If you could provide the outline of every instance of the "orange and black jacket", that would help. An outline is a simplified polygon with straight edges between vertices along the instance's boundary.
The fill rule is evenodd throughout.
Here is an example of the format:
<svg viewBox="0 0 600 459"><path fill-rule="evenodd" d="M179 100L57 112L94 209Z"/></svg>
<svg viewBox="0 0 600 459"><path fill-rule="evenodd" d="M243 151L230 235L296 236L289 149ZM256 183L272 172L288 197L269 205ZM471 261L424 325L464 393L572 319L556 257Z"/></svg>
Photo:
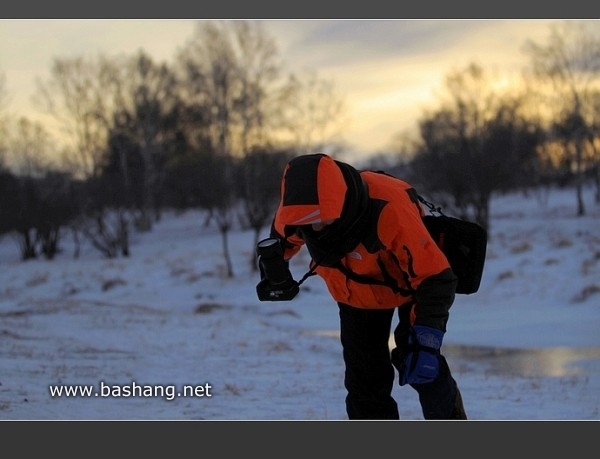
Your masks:
<svg viewBox="0 0 600 459"><path fill-rule="evenodd" d="M285 167L281 185L281 197L270 235L284 239L284 257L289 261L305 244L311 256L311 269L324 280L331 295L335 301L359 308L374 309L386 309L407 306L412 308L411 322L440 328L445 331L448 313L455 297L456 279L446 258L429 234L422 221L424 213L415 190L409 183L388 175L373 171L358 171L348 164L333 159L324 154L298 156ZM334 223L317 232L312 230L311 224L335 218Z"/></svg>

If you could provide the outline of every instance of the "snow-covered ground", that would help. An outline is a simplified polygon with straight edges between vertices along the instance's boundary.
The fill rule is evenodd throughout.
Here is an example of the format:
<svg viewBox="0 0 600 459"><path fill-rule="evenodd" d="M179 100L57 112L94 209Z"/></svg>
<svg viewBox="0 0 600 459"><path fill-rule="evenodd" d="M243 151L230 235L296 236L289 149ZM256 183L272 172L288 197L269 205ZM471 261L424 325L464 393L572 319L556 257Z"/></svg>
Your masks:
<svg viewBox="0 0 600 459"><path fill-rule="evenodd" d="M309 278L293 302L263 303L256 298L257 273L251 269L252 233L238 230L228 234L236 277L226 279L221 237L214 226L204 226L204 215L191 211L181 215L169 213L149 233L133 234L131 257L107 260L89 246L74 260L69 238L65 236L62 253L52 262L43 259L21 262L14 238L5 235L0 241L0 420L345 420L343 366L339 341L337 309L319 277ZM585 189L586 217L575 217L575 191L552 189L544 206L533 195L511 194L493 199L488 257L480 290L472 295L458 295L453 307L443 348L460 387L470 420L595 420L600 418L600 206L593 201L593 189ZM394 391L403 420L422 419L416 393L409 387L396 387ZM50 391L75 387L91 386L92 396L52 396ZM290 265L297 280L307 270L308 256L304 250Z"/></svg>

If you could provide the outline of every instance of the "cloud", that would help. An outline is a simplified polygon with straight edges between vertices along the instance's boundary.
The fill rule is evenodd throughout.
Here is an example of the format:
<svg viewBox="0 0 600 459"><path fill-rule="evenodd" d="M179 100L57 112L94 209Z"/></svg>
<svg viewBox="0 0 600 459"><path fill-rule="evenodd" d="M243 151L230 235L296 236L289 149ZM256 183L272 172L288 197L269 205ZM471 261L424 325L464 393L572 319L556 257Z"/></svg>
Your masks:
<svg viewBox="0 0 600 459"><path fill-rule="evenodd" d="M421 112L423 106L432 102L446 74L476 61L487 68L502 71L518 72L527 62L527 57L520 51L526 39L545 40L552 20L392 20L318 20L262 20L266 31L274 38L287 70L295 73L312 69L322 78L332 81L344 96L353 120L346 135L348 141L361 149L381 149L397 133L408 127ZM35 78L47 76L54 57L132 54L143 49L158 60L169 61L193 34L197 20L127 20L123 19L59 20L0 20L0 71L7 75L7 88L11 93L11 108L21 111L30 110L29 99L33 94Z"/></svg>

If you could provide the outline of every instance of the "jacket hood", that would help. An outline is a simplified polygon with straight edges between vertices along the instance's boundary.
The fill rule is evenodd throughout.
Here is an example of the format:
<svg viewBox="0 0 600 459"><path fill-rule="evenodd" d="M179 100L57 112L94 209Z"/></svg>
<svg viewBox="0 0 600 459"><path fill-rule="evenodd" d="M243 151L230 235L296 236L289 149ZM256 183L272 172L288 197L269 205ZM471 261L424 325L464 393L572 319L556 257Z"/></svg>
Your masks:
<svg viewBox="0 0 600 459"><path fill-rule="evenodd" d="M347 187L342 171L331 157L323 154L312 154L299 156L289 161L284 170L281 186L281 199L276 215L276 222L279 230L283 230L285 226L296 226L307 225L340 218L344 205Z"/></svg>
<svg viewBox="0 0 600 459"><path fill-rule="evenodd" d="M346 253L354 248L362 238L366 225L365 215L368 207L368 189L360 174L354 167L323 154L298 156L289 162L284 172L281 193L281 202L275 217L275 230L286 238L296 231L304 240L313 260L322 265L334 265ZM310 225L331 219L336 221L319 231L314 231Z"/></svg>

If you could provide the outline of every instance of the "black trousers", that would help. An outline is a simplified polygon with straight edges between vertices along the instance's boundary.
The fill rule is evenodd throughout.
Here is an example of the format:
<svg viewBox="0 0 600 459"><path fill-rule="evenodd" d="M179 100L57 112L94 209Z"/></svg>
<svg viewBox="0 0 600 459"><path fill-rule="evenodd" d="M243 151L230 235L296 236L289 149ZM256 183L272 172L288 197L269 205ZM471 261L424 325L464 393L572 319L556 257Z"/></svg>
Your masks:
<svg viewBox="0 0 600 459"><path fill-rule="evenodd" d="M340 321L340 335L345 366L344 382L347 391L346 408L349 419L399 419L398 406L391 394L395 380L395 363L392 355L403 354L390 351L389 341L394 311L398 310L399 322L394 331L395 340L400 350L410 327L407 307L385 310L369 310L352 307L338 302ZM424 419L466 419L460 392L444 357L440 355L440 376L431 383L410 385L417 391Z"/></svg>

